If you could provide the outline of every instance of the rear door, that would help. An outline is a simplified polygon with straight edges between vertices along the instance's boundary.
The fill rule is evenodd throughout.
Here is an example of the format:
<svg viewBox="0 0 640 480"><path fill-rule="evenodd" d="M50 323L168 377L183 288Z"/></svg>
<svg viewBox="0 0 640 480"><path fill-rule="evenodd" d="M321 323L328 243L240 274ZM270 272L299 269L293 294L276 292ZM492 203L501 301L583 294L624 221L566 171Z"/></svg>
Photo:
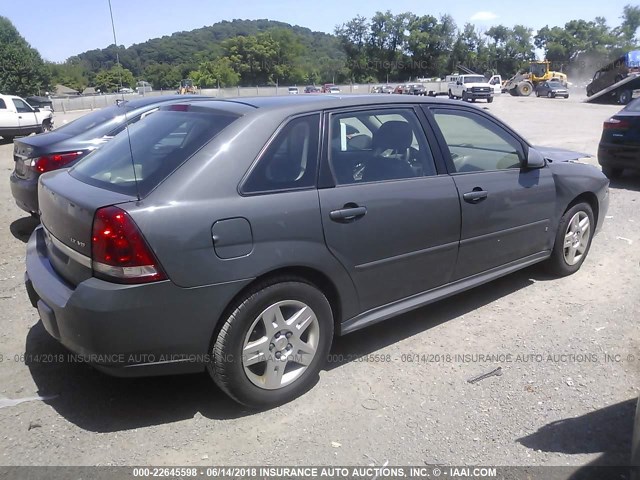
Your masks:
<svg viewBox="0 0 640 480"><path fill-rule="evenodd" d="M6 100L0 97L0 126L2 130L6 132L7 136L12 135L16 135L19 130L19 122L18 115L13 109L13 105L7 105L7 101L11 103L11 100Z"/></svg>
<svg viewBox="0 0 640 480"><path fill-rule="evenodd" d="M450 175L438 175L431 146L436 142L432 134L426 135L413 108L404 106L388 109L341 110L326 115L325 123L328 128L323 156L323 169L329 169L332 185L319 189L322 221L328 248L350 273L358 292L361 309L365 311L447 283L452 275L457 255L460 225L460 208L456 188Z"/></svg>
<svg viewBox="0 0 640 480"><path fill-rule="evenodd" d="M449 154L448 164L459 193L462 216L460 248L454 279L460 279L517 261L549 249L549 240L552 236L549 231L555 208L555 184L549 168L533 169L522 168L524 157L525 146L521 140L490 117L468 109L439 107L431 109L438 135Z"/></svg>

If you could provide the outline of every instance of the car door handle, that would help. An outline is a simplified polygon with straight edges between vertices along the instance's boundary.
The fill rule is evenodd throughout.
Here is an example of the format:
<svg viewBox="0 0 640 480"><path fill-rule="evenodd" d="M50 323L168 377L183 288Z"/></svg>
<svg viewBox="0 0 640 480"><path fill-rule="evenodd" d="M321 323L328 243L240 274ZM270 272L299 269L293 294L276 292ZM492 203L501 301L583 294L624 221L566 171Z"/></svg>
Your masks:
<svg viewBox="0 0 640 480"><path fill-rule="evenodd" d="M332 220L340 222L347 222L352 221L365 215L367 211L367 208L363 206L358 206L351 204L347 204L341 209L331 211L329 215Z"/></svg>
<svg viewBox="0 0 640 480"><path fill-rule="evenodd" d="M484 190L478 189L474 189L473 191L469 192L463 194L463 198L466 202L471 203L477 203L487 198L488 192Z"/></svg>

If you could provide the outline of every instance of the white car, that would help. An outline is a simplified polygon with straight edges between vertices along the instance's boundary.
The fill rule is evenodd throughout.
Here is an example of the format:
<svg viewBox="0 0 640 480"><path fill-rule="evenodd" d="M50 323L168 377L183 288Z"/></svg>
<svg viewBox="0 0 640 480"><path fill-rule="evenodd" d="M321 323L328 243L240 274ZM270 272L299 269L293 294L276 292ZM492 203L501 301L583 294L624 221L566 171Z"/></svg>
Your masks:
<svg viewBox="0 0 640 480"><path fill-rule="evenodd" d="M288 94L291 95L296 95L300 92L299 91L297 87L288 87Z"/></svg>
<svg viewBox="0 0 640 480"><path fill-rule="evenodd" d="M124 94L131 94L135 93L133 89L126 87L122 87L124 88L120 88L118 92Z"/></svg>
<svg viewBox="0 0 640 480"><path fill-rule="evenodd" d="M0 95L0 135L7 141L12 141L15 136L24 136L34 133L39 133L50 131L53 127L53 115L52 111L32 107L23 99L19 97L10 95Z"/></svg>

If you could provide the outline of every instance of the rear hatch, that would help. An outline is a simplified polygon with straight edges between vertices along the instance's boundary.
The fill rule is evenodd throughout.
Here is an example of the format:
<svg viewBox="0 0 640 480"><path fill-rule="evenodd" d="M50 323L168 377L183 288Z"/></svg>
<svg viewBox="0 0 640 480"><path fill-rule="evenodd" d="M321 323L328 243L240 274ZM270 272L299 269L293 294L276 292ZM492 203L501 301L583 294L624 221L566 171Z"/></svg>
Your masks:
<svg viewBox="0 0 640 480"><path fill-rule="evenodd" d="M66 169L41 176L39 188L39 201L41 212L40 218L44 231L48 258L54 270L70 284L76 285L92 276L91 255L91 238L93 221L96 210L102 207L137 200L134 197L89 185L71 177Z"/></svg>
<svg viewBox="0 0 640 480"><path fill-rule="evenodd" d="M239 116L225 111L186 104L166 107L138 122L99 149L88 155L71 168L45 174L40 177L38 193L41 219L45 235L47 254L54 270L73 286L92 276L109 277L120 276L119 283L139 283L160 277L150 275L149 265L155 268L153 255L144 239L144 232L140 232L125 211L106 207L134 201L145 197L182 164ZM140 267L127 262L134 257L120 255L123 248L136 249L135 261L144 257L148 262ZM100 234L96 244L93 233L94 226Z"/></svg>

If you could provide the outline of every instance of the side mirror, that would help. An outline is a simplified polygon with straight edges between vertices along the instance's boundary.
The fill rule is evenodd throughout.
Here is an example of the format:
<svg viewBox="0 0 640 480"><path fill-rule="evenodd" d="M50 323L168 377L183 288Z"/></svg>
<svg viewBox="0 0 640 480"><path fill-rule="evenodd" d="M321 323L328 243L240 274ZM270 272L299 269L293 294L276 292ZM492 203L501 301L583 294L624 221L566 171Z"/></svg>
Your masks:
<svg viewBox="0 0 640 480"><path fill-rule="evenodd" d="M36 112L40 112L40 109L37 107L33 107L33 111Z"/></svg>
<svg viewBox="0 0 640 480"><path fill-rule="evenodd" d="M543 155L539 152L533 148L529 148L526 156L525 163L525 168L532 169L542 168L546 165L546 161Z"/></svg>
<svg viewBox="0 0 640 480"><path fill-rule="evenodd" d="M462 82L459 81L455 83L458 85L462 85Z"/></svg>

